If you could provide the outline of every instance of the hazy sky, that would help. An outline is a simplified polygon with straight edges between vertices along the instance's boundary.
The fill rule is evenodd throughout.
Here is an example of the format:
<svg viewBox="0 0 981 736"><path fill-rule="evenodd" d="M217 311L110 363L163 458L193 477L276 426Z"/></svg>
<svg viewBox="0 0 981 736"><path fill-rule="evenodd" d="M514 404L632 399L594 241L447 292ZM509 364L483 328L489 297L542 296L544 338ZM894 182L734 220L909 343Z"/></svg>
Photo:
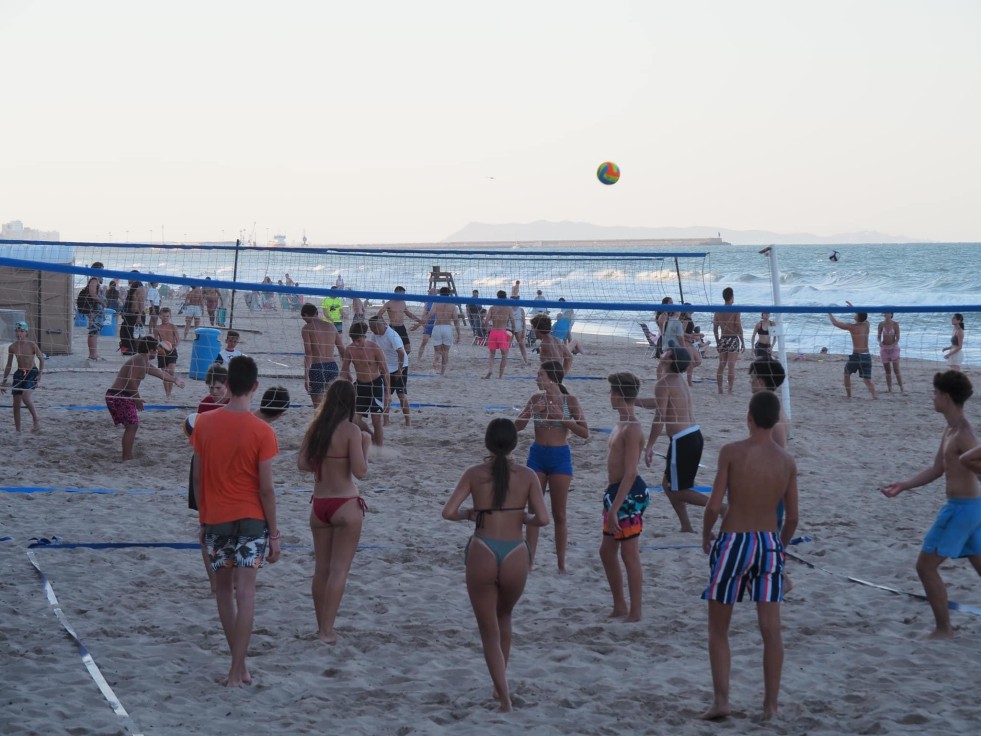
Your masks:
<svg viewBox="0 0 981 736"><path fill-rule="evenodd" d="M671 1L561 0L310 2L0 0L0 65L3 70L0 172L0 220L60 231L64 239L160 239L163 224L167 240L231 238L254 227L260 243L275 232L320 243L436 241L472 221L580 220L607 225L664 226L711 225L821 234L866 229L936 240L981 240L981 3L974 0ZM619 163L623 177L614 187L599 184L594 171L605 159Z"/></svg>

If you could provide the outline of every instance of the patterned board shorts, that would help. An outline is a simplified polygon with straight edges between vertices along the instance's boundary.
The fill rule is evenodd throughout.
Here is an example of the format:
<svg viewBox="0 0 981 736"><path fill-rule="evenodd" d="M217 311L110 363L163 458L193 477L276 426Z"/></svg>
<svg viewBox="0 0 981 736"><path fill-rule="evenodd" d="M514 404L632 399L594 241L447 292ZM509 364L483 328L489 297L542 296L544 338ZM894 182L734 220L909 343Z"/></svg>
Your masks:
<svg viewBox="0 0 981 736"><path fill-rule="evenodd" d="M211 570L215 572L224 568L240 567L259 568L266 566L265 556L268 545L268 529L264 520L243 519L237 521L214 525L205 525L205 541L209 556Z"/></svg>

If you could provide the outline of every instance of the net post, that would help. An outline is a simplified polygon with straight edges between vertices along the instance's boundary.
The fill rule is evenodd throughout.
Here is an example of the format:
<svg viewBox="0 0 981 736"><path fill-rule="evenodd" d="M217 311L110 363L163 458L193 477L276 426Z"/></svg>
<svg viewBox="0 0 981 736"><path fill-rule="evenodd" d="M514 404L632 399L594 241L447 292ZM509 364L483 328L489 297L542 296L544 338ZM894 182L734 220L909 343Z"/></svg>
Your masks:
<svg viewBox="0 0 981 736"><path fill-rule="evenodd" d="M788 365L784 334L782 313L778 312L774 314L777 327L776 331L778 338L778 352L780 360L785 369L785 379L781 389L781 398L784 410L789 424L792 424L792 415L790 385L790 373L787 369ZM768 255L774 306L781 306L781 285L776 246L772 245L760 252Z"/></svg>

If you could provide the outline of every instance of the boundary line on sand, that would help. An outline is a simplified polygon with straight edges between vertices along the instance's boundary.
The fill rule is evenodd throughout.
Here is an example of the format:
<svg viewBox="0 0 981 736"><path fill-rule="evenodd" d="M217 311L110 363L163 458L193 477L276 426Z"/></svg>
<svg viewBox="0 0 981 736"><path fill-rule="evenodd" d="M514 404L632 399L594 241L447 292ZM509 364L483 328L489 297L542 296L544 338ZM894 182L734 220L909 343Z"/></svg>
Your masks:
<svg viewBox="0 0 981 736"><path fill-rule="evenodd" d="M121 721L124 728L134 736L143 736L103 676L87 648L77 635L61 608L50 582L40 566L34 553L28 549L26 555L40 576L47 599L59 621L78 646L80 656L90 675L107 701Z"/></svg>

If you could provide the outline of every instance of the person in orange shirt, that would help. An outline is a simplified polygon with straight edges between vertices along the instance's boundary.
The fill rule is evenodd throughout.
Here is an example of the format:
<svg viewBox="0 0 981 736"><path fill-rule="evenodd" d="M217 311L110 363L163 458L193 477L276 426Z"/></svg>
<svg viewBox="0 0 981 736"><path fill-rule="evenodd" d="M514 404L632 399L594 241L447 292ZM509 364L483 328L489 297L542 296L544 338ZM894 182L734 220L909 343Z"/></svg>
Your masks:
<svg viewBox="0 0 981 736"><path fill-rule="evenodd" d="M279 560L281 533L278 529L272 474L272 461L279 452L275 433L269 424L251 414L250 401L258 387L258 370L253 358L238 355L229 362L227 387L231 396L223 410L198 415L191 438L194 454L194 488L201 526L201 537L208 549L212 569L216 574L216 597L219 616L231 651L232 661L225 685L236 686L252 683L246 660L253 623L258 568Z"/></svg>

